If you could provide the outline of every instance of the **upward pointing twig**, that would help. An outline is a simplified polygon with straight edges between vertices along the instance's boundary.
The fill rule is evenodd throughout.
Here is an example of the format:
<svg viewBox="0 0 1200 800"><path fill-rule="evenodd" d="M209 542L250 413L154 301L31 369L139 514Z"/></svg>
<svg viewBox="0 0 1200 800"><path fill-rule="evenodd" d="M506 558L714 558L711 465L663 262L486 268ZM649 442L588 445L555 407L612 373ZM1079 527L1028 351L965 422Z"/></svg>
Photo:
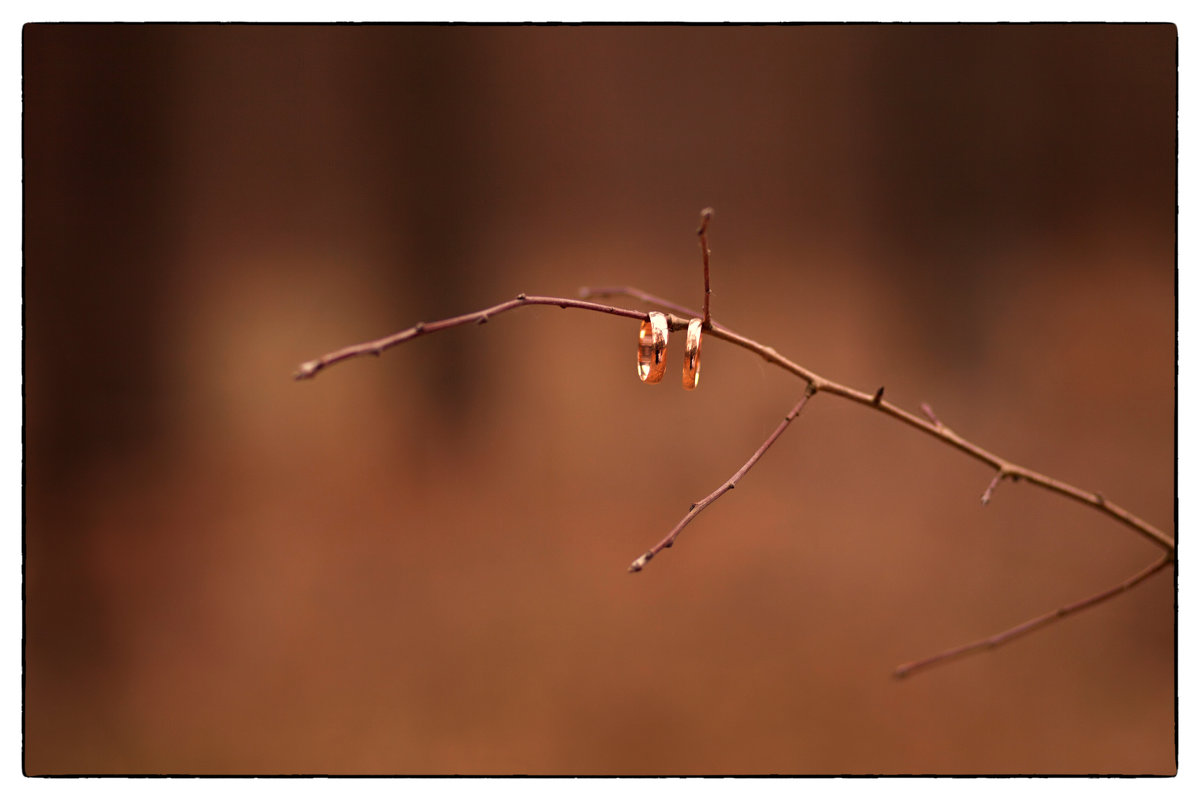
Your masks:
<svg viewBox="0 0 1200 800"><path fill-rule="evenodd" d="M713 208L704 208L701 214L701 223L697 232L699 237L703 263L704 288L703 317L703 328L707 330L711 329L710 300L711 290L710 286L709 259L710 252L707 242L707 227L714 213Z"/></svg>

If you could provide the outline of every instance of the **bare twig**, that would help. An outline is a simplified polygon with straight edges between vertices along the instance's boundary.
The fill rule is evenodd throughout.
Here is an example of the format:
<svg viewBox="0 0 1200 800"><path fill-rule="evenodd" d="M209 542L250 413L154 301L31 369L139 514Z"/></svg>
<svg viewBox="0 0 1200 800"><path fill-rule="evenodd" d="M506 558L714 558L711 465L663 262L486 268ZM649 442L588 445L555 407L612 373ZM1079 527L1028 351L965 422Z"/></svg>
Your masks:
<svg viewBox="0 0 1200 800"><path fill-rule="evenodd" d="M1005 472L1001 470L997 472L985 490L981 498L981 504L986 505L989 503L993 493L1003 478L1007 477Z"/></svg>
<svg viewBox="0 0 1200 800"><path fill-rule="evenodd" d="M806 381L814 392L826 392L874 409L926 434L1015 479L1023 480L1096 509L1131 528L1163 549L1173 552L1176 546L1173 538L1097 493L1084 490L1008 461L964 439L932 416L933 422L928 422L884 400L874 401L875 396L832 381L780 355L775 349L743 336L715 323L710 330L711 335L758 354L768 361ZM327 366L358 356L378 355L384 350L421 335L480 320L517 308L535 305L556 305L562 308L575 308L643 320L648 318L648 313L569 298L522 295L517 298L477 312L432 323L421 323L387 337L347 347L301 365L293 376L297 379L311 378ZM672 314L666 316L671 330L685 329L689 319ZM636 296L643 295L638 289L621 290ZM921 404L928 417L933 414L927 404ZM598 296L599 290L591 290L593 296Z"/></svg>
<svg viewBox="0 0 1200 800"><path fill-rule="evenodd" d="M623 286L621 287L581 287L578 291L579 297L584 299L601 297L626 296L635 298L656 306L667 309L689 318L700 316L701 312L695 310L633 287Z"/></svg>
<svg viewBox="0 0 1200 800"><path fill-rule="evenodd" d="M997 646L1054 621L1095 605L1140 583L1175 560L1175 539L1095 492L1086 491L1015 464L967 441L942 423L927 403L920 404L925 420L883 400L883 387L871 395L832 381L784 357L774 349L710 321L707 228L713 211L705 209L698 232L704 260L705 293L703 314L704 328L712 335L751 352L806 381L807 387L802 398L761 446L733 476L710 495L695 504L667 536L629 566L635 573L660 551L671 546L684 527L711 503L736 485L803 408L810 397L822 391L855 402L885 414L990 466L996 472L981 500L986 505L1002 479L1023 480L1096 509L1139 533L1165 551L1160 560L1117 586L983 640L901 666L895 674L904 675L970 652ZM647 321L649 313L582 300L520 294L517 298L473 313L430 323L421 323L387 337L343 348L301 365L293 376L297 379L312 378L325 367L362 355L380 355L384 350L422 335L473 322L484 323L492 316L518 308L535 305L557 305ZM580 288L582 298L627 295L677 313L667 315L669 330L686 329L689 320L698 316L696 311L632 287Z"/></svg>
<svg viewBox="0 0 1200 800"><path fill-rule="evenodd" d="M662 550L673 546L675 540L683 529L708 506L728 491L734 489L737 483L755 464L803 409L809 398L815 393L810 386L806 390L798 402L774 430L737 472L710 494L701 500L692 504L687 513L665 537L632 563L628 569L629 572L639 572L656 555Z"/></svg>
<svg viewBox="0 0 1200 800"><path fill-rule="evenodd" d="M920 406L922 412L935 426L942 427L942 423L941 422L934 412L931 406L927 403L923 402Z"/></svg>
<svg viewBox="0 0 1200 800"><path fill-rule="evenodd" d="M925 658L898 666L893 673L895 677L902 678L916 672L949 660L987 649L992 649L1045 626L1096 605L1141 583L1173 562L1172 553L1164 553L1156 561L1120 583L1108 589L1029 620L1000 633L968 644L953 648Z"/></svg>
<svg viewBox="0 0 1200 800"><path fill-rule="evenodd" d="M714 213L712 208L704 208L701 213L701 223L697 232L703 260L704 293L703 312L703 328L706 330L711 328L710 304L711 287L710 289L709 260L710 252L707 242L707 227Z"/></svg>
<svg viewBox="0 0 1200 800"><path fill-rule="evenodd" d="M563 309L575 308L643 320L649 319L646 312L613 307L575 299L533 296L522 293L514 299L476 312L431 323L420 322L410 328L379 339L346 347L300 365L292 377L298 380L311 378L328 366L356 357L367 355L378 356L385 350L419 336L470 323L486 323L490 317L519 307L535 305L556 305Z"/></svg>

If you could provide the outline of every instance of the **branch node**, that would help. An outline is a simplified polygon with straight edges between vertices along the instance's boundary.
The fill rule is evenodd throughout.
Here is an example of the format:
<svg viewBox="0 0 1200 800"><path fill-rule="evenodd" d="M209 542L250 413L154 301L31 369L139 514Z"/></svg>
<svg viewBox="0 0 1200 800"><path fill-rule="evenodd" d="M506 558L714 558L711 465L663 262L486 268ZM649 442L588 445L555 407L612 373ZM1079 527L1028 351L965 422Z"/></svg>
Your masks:
<svg viewBox="0 0 1200 800"><path fill-rule="evenodd" d="M480 325L488 323L489 319L488 314L482 314L479 319L478 322Z"/></svg>
<svg viewBox="0 0 1200 800"><path fill-rule="evenodd" d="M414 335L419 335L424 332L425 323L423 322L417 322L413 327ZM379 355L381 348L375 348L374 354Z"/></svg>
<svg viewBox="0 0 1200 800"><path fill-rule="evenodd" d="M519 301L525 301L527 296L526 297L526 293L521 292L523 293L518 294L516 298Z"/></svg>
<svg viewBox="0 0 1200 800"><path fill-rule="evenodd" d="M944 427L942 423L928 403L922 402L920 408L925 415L936 427L940 428Z"/></svg>
<svg viewBox="0 0 1200 800"><path fill-rule="evenodd" d="M885 386L880 386L877 390L873 396L871 401L872 405L878 407L882 400L884 394Z"/></svg>
<svg viewBox="0 0 1200 800"><path fill-rule="evenodd" d="M1095 499L1098 504L1103 507L1107 505L1107 501L1103 494L1099 492L1095 492Z"/></svg>

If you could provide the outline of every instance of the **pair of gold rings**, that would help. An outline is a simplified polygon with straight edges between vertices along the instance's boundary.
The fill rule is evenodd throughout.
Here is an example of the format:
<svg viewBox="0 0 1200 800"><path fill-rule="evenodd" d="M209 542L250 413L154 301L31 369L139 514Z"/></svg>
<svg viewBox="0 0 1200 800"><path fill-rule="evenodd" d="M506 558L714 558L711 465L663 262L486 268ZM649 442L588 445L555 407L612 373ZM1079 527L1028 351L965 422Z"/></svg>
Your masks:
<svg viewBox="0 0 1200 800"><path fill-rule="evenodd" d="M660 382L665 374L666 362L666 350L669 334L668 321L662 312L650 312L648 321L642 323L639 331L637 368L639 377L644 383L652 384ZM694 390L699 383L702 321L698 318L692 318L688 324L684 350L685 359L683 368L682 381L683 389Z"/></svg>

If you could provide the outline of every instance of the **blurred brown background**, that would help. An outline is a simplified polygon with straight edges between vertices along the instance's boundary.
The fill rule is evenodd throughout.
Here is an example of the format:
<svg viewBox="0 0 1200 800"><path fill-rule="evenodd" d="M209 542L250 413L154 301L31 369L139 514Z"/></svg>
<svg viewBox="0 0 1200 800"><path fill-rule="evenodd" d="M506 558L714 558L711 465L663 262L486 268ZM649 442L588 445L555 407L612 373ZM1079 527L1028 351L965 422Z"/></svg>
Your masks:
<svg viewBox="0 0 1200 800"><path fill-rule="evenodd" d="M24 28L26 515L25 767L29 773L1173 773L1175 766L1174 576L1163 573L1128 595L1001 649L896 682L894 665L990 633L1118 582L1155 558L1155 547L1100 514L1028 486L1008 484L982 509L988 469L911 430L834 398L818 397L751 473L639 576L624 568L744 461L800 395L800 381L721 341L707 343L701 390L683 393L677 344L663 385L644 387L634 375L636 322L576 311L528 308L292 382L296 364L345 345L526 293L573 295L580 285L631 284L693 306L702 300L697 213L712 204L713 317L823 374L914 409L927 400L949 427L1003 456L1107 496L1174 534L1176 29L1165 26L486 27L32 26Z"/></svg>

